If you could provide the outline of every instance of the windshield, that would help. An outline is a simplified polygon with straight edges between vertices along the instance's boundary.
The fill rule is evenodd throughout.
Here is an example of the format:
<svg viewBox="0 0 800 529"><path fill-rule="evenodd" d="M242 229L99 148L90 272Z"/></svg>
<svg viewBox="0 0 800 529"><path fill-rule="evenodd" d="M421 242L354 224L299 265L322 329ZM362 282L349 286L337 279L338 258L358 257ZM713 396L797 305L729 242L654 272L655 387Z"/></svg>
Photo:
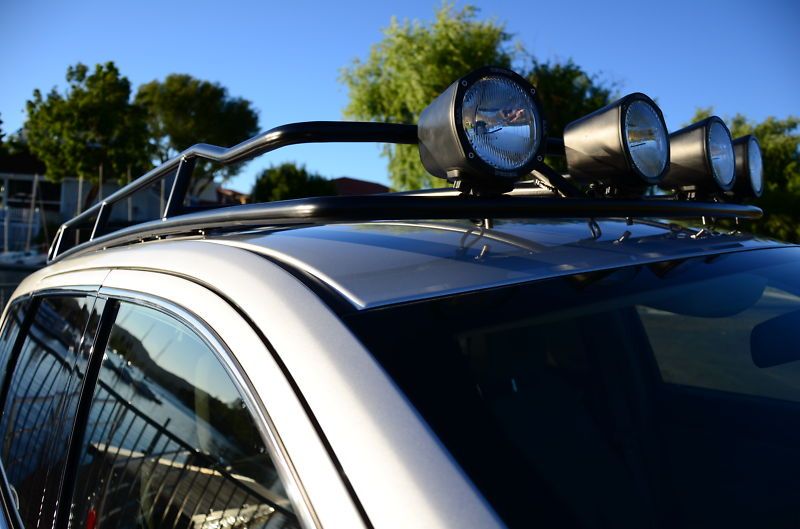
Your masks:
<svg viewBox="0 0 800 529"><path fill-rule="evenodd" d="M365 311L347 317L349 325L397 382L460 464L510 527L755 527L795 527L799 523L800 421L800 248L785 248L733 253L596 272Z"/></svg>

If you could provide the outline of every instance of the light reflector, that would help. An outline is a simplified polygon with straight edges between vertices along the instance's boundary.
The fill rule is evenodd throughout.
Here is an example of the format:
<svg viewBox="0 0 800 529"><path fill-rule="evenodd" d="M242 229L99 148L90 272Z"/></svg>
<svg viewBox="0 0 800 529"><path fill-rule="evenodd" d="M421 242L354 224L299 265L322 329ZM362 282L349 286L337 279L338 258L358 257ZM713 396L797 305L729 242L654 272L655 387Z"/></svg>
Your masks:
<svg viewBox="0 0 800 529"><path fill-rule="evenodd" d="M625 114L625 137L632 161L636 168L649 179L655 179L665 170L669 157L667 132L653 106L642 100L634 100L627 108Z"/></svg>
<svg viewBox="0 0 800 529"><path fill-rule="evenodd" d="M537 129L535 104L530 93L517 83L506 77L492 76L480 78L468 88L464 96L462 115L462 125L471 146L479 157L491 166L504 171L512 171L528 163L535 154L539 137Z"/></svg>
<svg viewBox="0 0 800 529"><path fill-rule="evenodd" d="M759 143L755 137L751 135L747 135L734 140L733 145L736 170L736 179L733 190L736 195L742 197L760 197L763 192L763 166L762 155Z"/></svg>
<svg viewBox="0 0 800 529"><path fill-rule="evenodd" d="M720 188L725 189L730 189L733 185L735 174L735 168L732 143L730 134L726 126L720 121L712 121L709 126L708 137L709 149L709 153L714 176Z"/></svg>

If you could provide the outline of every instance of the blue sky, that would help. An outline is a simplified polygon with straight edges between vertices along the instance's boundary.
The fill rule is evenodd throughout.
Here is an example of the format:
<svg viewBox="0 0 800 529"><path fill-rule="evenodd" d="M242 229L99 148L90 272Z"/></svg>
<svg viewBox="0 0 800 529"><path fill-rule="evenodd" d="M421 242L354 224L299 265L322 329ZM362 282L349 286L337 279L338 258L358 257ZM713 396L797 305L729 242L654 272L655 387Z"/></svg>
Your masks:
<svg viewBox="0 0 800 529"><path fill-rule="evenodd" d="M371 45L379 41L391 17L430 20L440 0L408 0L400 2L229 1L225 2L150 0L128 1L72 0L68 2L33 0L0 0L0 113L6 133L18 129L25 119L24 106L34 89L64 88L66 67L77 62L92 64L113 60L135 86L177 71L224 84L232 95L250 99L259 112L262 129L294 121L340 119L348 94L338 79L341 68L368 54ZM800 114L800 2L791 0L751 2L739 1L593 2L494 0L470 2L480 8L480 17L498 20L530 52L540 59L573 60L587 71L617 85L621 94L640 90L657 99L671 131L688 121L696 107L713 105L720 116L742 113L754 120ZM287 160L299 162L327 177L348 176L388 183L385 163L376 144L295 146L256 159L229 186L247 192L260 168Z"/></svg>

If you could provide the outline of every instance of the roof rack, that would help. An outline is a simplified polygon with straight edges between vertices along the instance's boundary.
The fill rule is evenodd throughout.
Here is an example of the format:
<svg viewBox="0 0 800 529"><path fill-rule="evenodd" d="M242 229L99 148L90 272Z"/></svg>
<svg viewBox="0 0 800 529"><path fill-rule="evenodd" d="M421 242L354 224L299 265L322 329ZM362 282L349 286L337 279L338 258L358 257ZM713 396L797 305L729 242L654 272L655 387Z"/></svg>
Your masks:
<svg viewBox="0 0 800 529"><path fill-rule="evenodd" d="M659 199L624 200L587 198L561 198L541 196L507 196L492 198L454 196L387 195L320 197L234 206L176 216L168 219L152 221L124 228L109 234L99 236L65 251L51 254L51 260L96 249L179 235L204 234L211 230L238 229L374 220L454 219L459 218L481 219L544 218L646 217L667 219L701 217L730 218L759 218L763 212L755 206L721 203L706 203Z"/></svg>
<svg viewBox="0 0 800 529"><path fill-rule="evenodd" d="M468 219L637 217L672 218L760 218L762 210L753 206L712 202L681 201L669 198L650 197L632 200L567 196L558 198L555 192L537 187L517 190L508 196L494 197L463 196L454 190L431 190L419 192L363 196L319 197L278 202L209 208L192 208L184 205L194 165L200 159L229 164L244 161L285 146L302 143L333 142L378 142L404 144L417 144L417 126L409 125L363 122L337 122L319 121L289 124L277 127L230 148L199 143L142 176L79 215L61 225L49 251L48 262L95 249L172 236L182 236L216 230L372 220ZM157 182L170 182L168 195L158 219L107 231L113 207L137 192ZM548 153L558 154L564 143L548 140Z"/></svg>
<svg viewBox="0 0 800 529"><path fill-rule="evenodd" d="M269 130L230 148L198 143L140 177L98 203L61 225L47 256L50 262L70 247L82 244L76 230L83 229L90 231L88 241L93 240L107 228L113 206L155 183L171 181L161 216L162 221L201 208L192 208L184 205L194 166L198 159L212 161L226 165L246 161L265 153L293 144L335 142L380 142L400 144L418 144L416 125L364 122L313 121L287 124ZM71 238L75 234L74 243Z"/></svg>

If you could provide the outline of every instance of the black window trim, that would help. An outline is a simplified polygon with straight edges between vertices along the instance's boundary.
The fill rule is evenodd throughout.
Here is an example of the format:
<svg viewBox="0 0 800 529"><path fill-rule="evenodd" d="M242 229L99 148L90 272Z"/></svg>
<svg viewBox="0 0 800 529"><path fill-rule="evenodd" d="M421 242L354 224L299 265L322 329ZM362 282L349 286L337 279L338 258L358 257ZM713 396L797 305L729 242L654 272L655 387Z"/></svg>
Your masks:
<svg viewBox="0 0 800 529"><path fill-rule="evenodd" d="M75 485L75 479L80 458L80 453L91 406L94 389L102 362L102 357L95 354L97 350L105 351L105 347L119 308L119 303L111 302L96 295L94 307L99 303L104 303L93 341L89 359L87 363L86 374L81 383L78 405L68 445L66 462L59 488L59 498L54 527L68 527L71 508L71 501ZM85 331L80 343L86 339ZM98 344L102 344L102 348L98 348Z"/></svg>

